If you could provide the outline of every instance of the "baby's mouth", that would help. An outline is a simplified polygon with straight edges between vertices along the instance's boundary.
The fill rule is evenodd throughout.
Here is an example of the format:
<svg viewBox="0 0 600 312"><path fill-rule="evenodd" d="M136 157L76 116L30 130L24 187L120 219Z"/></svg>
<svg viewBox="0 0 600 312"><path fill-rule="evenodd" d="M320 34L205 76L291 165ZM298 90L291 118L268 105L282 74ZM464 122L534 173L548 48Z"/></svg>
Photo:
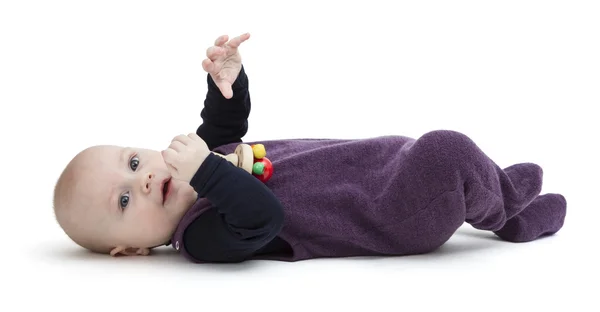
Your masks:
<svg viewBox="0 0 600 312"><path fill-rule="evenodd" d="M171 186L170 181L171 183L171 179L169 178L163 182L162 193L163 200L163 204L165 203L169 194L170 194Z"/></svg>

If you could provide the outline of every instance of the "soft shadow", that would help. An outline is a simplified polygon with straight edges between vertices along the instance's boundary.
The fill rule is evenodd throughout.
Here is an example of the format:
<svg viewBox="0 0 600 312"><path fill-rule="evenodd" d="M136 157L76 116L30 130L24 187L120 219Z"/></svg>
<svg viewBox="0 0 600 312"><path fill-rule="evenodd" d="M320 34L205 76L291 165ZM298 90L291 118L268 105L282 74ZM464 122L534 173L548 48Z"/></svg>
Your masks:
<svg viewBox="0 0 600 312"><path fill-rule="evenodd" d="M408 261L438 260L442 258L449 258L472 254L502 246L497 242L506 242L491 232L472 229L460 228L449 241L439 248L429 253L414 255L392 256L358 256L342 258L320 258L321 261L335 260L358 261L367 261L386 260L391 258ZM268 260L254 260L237 263L193 263L186 259L170 246L162 246L151 251L150 256L122 257L116 257L121 261L128 263L137 262L162 265L176 265L183 268L212 270L224 273L234 273L267 265L272 262ZM46 259L59 262L72 261L79 261L103 263L115 263L115 258L108 255L97 254L76 246L54 245L46 245L39 248L44 250Z"/></svg>
<svg viewBox="0 0 600 312"><path fill-rule="evenodd" d="M490 241L476 241L464 242L450 241L434 251L429 254L432 258L437 258L449 256L463 255L472 253L476 253L486 249L494 248L494 243ZM420 256L424 256L428 254L424 254Z"/></svg>
<svg viewBox="0 0 600 312"><path fill-rule="evenodd" d="M439 248L429 253L408 256L407 259L410 260L414 259L419 260L427 259L438 260L441 258L471 255L486 250L503 247L497 243L500 242L505 242L491 232L487 231L482 231L474 229L462 229L462 228L455 232L452 238Z"/></svg>
<svg viewBox="0 0 600 312"><path fill-rule="evenodd" d="M462 230L462 229L453 234L456 236L468 237L496 241L504 242L504 241L492 232L488 231L476 230Z"/></svg>
<svg viewBox="0 0 600 312"><path fill-rule="evenodd" d="M392 258L400 260L415 261L439 260L441 258L452 258L460 256L466 256L486 250L503 247L498 242L506 242L491 232L472 229L459 229L450 240L436 250L427 253L410 255L388 256L362 256L348 257L343 259L355 261L366 261L387 260Z"/></svg>
<svg viewBox="0 0 600 312"><path fill-rule="evenodd" d="M111 257L108 255L104 255L92 252L82 248L76 246L72 247L61 246L50 246L46 245L43 249L46 256L46 259L50 260L63 261L101 261L105 260Z"/></svg>
<svg viewBox="0 0 600 312"><path fill-rule="evenodd" d="M119 262L128 264L135 263L140 263L162 265L176 265L182 268L199 269L217 271L224 273L232 273L239 272L243 270L253 269L258 266L262 265L265 261L249 261L238 263L225 263L221 264L217 263L193 263L186 259L170 246L163 246L152 250L148 256L123 256L113 257L107 254L98 254L76 246L53 245L55 246L46 245L39 248L38 251L43 250L45 260L55 261L63 264L70 261L109 264L114 264Z"/></svg>

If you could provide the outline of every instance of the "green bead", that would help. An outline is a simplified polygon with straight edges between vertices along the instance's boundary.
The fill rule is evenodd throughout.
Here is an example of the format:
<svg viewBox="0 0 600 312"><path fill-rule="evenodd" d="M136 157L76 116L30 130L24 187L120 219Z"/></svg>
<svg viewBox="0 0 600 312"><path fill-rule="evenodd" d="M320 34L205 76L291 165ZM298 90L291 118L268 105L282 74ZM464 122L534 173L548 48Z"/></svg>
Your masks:
<svg viewBox="0 0 600 312"><path fill-rule="evenodd" d="M264 168L264 163L260 162L255 162L253 166L253 173L256 174L260 175L263 174Z"/></svg>

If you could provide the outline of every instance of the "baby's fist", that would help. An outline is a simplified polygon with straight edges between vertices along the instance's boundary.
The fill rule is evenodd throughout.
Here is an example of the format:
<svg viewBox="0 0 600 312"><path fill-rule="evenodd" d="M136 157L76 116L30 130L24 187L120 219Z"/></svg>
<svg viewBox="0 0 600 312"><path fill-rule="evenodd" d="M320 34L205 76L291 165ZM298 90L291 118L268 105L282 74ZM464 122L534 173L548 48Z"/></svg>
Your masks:
<svg viewBox="0 0 600 312"><path fill-rule="evenodd" d="M195 133L191 133L186 136L184 135L179 135L174 138L168 148L162 151L163 158L173 178L185 181L189 183L199 168L202 163L210 153L210 151L206 143Z"/></svg>

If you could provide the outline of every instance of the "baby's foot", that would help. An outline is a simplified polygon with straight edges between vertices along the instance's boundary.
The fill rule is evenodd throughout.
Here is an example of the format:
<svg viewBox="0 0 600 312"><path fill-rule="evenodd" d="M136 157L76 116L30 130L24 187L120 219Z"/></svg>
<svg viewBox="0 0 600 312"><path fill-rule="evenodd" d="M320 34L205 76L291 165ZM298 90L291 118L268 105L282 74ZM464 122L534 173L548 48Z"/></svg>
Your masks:
<svg viewBox="0 0 600 312"><path fill-rule="evenodd" d="M519 214L537 198L541 191L543 180L543 170L539 165L532 163L519 163L503 169L509 178L511 183L506 185L506 187L510 187L511 191L507 190L503 190L507 218L510 219Z"/></svg>
<svg viewBox="0 0 600 312"><path fill-rule="evenodd" d="M539 196L534 200L522 211L517 215L507 221L503 228L494 232L498 236L504 240L514 242L525 242L534 240L543 236L553 235L561 229L565 221L567 203L563 195L551 193Z"/></svg>

